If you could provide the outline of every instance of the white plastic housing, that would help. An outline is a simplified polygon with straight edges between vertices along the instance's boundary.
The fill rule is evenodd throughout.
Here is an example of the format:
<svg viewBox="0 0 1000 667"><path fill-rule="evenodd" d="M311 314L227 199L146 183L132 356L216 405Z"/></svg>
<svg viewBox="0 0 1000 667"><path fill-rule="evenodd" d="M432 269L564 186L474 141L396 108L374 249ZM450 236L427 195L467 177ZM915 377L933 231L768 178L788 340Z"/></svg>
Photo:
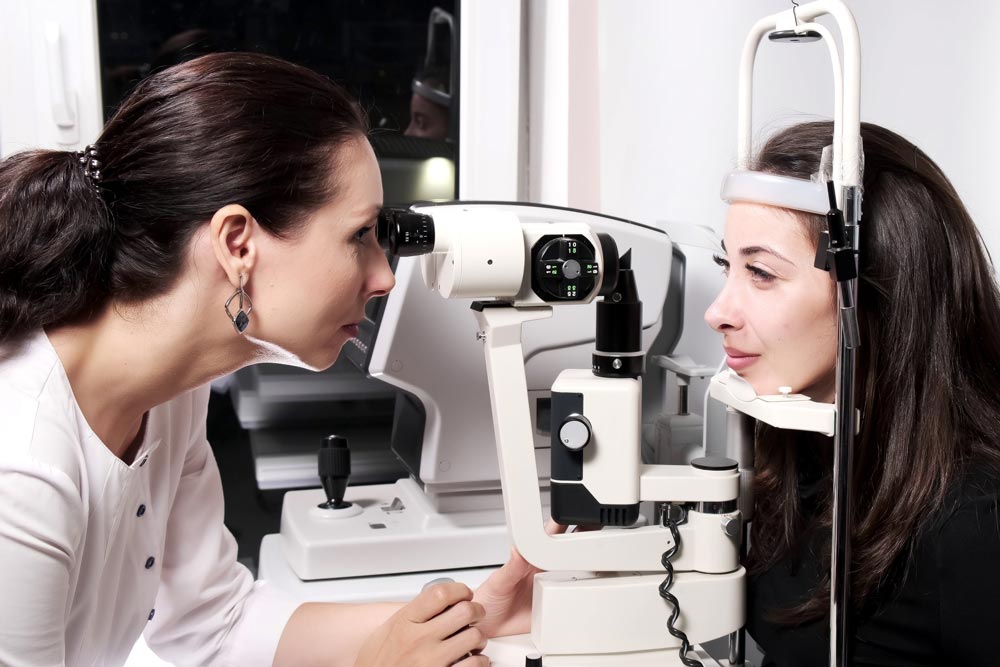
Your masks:
<svg viewBox="0 0 1000 667"><path fill-rule="evenodd" d="M543 320L551 316L552 308L529 308L497 307L475 313L485 336L486 365L492 400L493 420L499 457L505 509L514 544L528 561L541 569L616 572L620 571L647 572L661 570L661 555L670 543L670 533L664 528L651 526L621 531L586 532L551 536L545 533L535 460L521 337L522 324L537 320ZM678 571L688 570L730 572L738 568L738 551L734 540L728 538L719 523L723 519L718 515L709 515L713 524L702 530L692 518L680 528L684 545L674 564ZM739 474L736 470L710 474L687 466L650 466L641 468L640 489L644 488L646 473L654 473L664 468L677 473L674 477L665 476L650 486L667 497L662 500L736 500L738 493ZM668 483L676 479L685 492L683 499L673 495L677 489ZM696 484L686 483L688 479L698 480Z"/></svg>
<svg viewBox="0 0 1000 667"><path fill-rule="evenodd" d="M825 214L831 209L825 184L819 182L768 173L740 170L736 170L728 174L724 179L721 192L721 198L728 203L739 202L750 202L770 205L818 214Z"/></svg>
<svg viewBox="0 0 1000 667"><path fill-rule="evenodd" d="M598 502L605 504L631 505L639 501L639 475L641 464L641 382L631 378L598 378L589 370L574 369L561 372L551 389L555 393L583 393L583 413L593 427L590 442L583 450L583 483Z"/></svg>
<svg viewBox="0 0 1000 667"><path fill-rule="evenodd" d="M836 408L834 404L813 402L808 396L799 394L757 395L747 382L732 371L727 369L712 378L710 382L710 393L713 398L744 414L777 428L815 432L833 437L835 430Z"/></svg>
<svg viewBox="0 0 1000 667"><path fill-rule="evenodd" d="M473 215L466 209L451 207L435 207L431 212L435 230L435 247L433 252L422 257L421 264L425 283L446 298L480 298L484 297L513 298L521 289L526 265L523 236L520 220L516 214L502 210L478 209Z"/></svg>
<svg viewBox="0 0 1000 667"><path fill-rule="evenodd" d="M545 207L517 207L466 205L460 203L452 205L414 206L411 210L431 216L434 222L435 240L434 251L421 257L421 270L427 287L438 292L445 298L464 298L507 301L519 306L543 305L547 302L532 291L531 249L543 237L549 235L580 235L586 237L594 247L599 273L591 290L572 303L587 304L598 296L605 267L599 238L587 223L563 219L565 212L554 211L558 216L547 215ZM595 217L582 212L572 212L572 216L581 220Z"/></svg>
<svg viewBox="0 0 1000 667"><path fill-rule="evenodd" d="M509 555L510 543L502 510L492 509L442 513L432 506L420 487L412 479L402 479L391 485L349 486L344 498L358 508L355 516L338 514L316 507L327 499L321 489L291 491L284 496L280 534L284 558L297 577L302 580L333 579L448 569L491 566L503 563Z"/></svg>
<svg viewBox="0 0 1000 667"><path fill-rule="evenodd" d="M582 572L545 572L535 576L534 583L531 636L533 643L545 656L546 665L559 654L625 654L678 648L680 642L665 630L673 608L656 590L667 573L640 575L629 574L598 576ZM680 601L681 613L676 625L695 643L722 637L741 628L745 620L745 571L742 567L732 573L710 575L695 573L677 573L671 591ZM573 664L591 664L581 661Z"/></svg>

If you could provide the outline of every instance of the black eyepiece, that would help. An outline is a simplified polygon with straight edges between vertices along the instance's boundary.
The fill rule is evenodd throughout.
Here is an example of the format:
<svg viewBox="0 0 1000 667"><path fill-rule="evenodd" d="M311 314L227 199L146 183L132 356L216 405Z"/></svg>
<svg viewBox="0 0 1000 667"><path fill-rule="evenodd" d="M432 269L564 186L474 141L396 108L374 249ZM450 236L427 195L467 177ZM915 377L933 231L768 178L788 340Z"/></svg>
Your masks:
<svg viewBox="0 0 1000 667"><path fill-rule="evenodd" d="M415 256L427 254L433 251L435 240L435 232L433 220L430 216L399 208L384 208L379 214L376 226L376 235L380 246L395 256Z"/></svg>

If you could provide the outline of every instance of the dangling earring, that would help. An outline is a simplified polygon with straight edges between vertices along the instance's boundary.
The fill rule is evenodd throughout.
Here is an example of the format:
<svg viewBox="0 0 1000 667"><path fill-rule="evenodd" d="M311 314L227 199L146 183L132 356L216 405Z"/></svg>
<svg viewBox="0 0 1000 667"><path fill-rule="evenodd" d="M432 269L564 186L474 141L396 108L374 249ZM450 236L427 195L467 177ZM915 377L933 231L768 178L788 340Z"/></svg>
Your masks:
<svg viewBox="0 0 1000 667"><path fill-rule="evenodd" d="M250 322L249 314L252 310L253 306L249 296L243 291L243 275L239 274L240 283L238 288L225 303L224 308L227 315L232 322L237 333L244 334ZM230 311L230 304L238 297L239 299L239 311L234 317ZM247 307L244 310L244 301Z"/></svg>

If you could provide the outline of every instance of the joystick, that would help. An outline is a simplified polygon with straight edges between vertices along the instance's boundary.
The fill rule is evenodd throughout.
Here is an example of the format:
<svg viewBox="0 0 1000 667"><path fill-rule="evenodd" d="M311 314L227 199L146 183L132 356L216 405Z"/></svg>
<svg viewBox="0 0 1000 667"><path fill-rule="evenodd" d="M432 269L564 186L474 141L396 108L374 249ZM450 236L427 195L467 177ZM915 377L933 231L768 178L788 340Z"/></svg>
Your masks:
<svg viewBox="0 0 1000 667"><path fill-rule="evenodd" d="M321 503L318 507L325 510L342 510L351 507L352 503L343 501L351 471L350 454L346 437L331 435L324 438L318 455L318 472L327 499L326 503Z"/></svg>

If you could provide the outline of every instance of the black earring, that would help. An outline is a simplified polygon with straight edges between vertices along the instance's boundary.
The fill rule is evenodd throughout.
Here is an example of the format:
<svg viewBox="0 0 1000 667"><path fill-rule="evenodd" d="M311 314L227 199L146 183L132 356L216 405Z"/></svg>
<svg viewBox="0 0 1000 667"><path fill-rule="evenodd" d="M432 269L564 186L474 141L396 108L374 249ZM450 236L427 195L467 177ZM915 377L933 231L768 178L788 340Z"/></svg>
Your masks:
<svg viewBox="0 0 1000 667"><path fill-rule="evenodd" d="M249 297L243 289L243 275L240 273L240 283L238 288L225 303L224 307L226 314L232 322L235 329L240 335L244 334L250 322L249 314L252 310L253 306ZM238 297L239 301L238 305L239 309L235 317L230 311L230 304ZM246 304L246 308L244 310L244 304Z"/></svg>

